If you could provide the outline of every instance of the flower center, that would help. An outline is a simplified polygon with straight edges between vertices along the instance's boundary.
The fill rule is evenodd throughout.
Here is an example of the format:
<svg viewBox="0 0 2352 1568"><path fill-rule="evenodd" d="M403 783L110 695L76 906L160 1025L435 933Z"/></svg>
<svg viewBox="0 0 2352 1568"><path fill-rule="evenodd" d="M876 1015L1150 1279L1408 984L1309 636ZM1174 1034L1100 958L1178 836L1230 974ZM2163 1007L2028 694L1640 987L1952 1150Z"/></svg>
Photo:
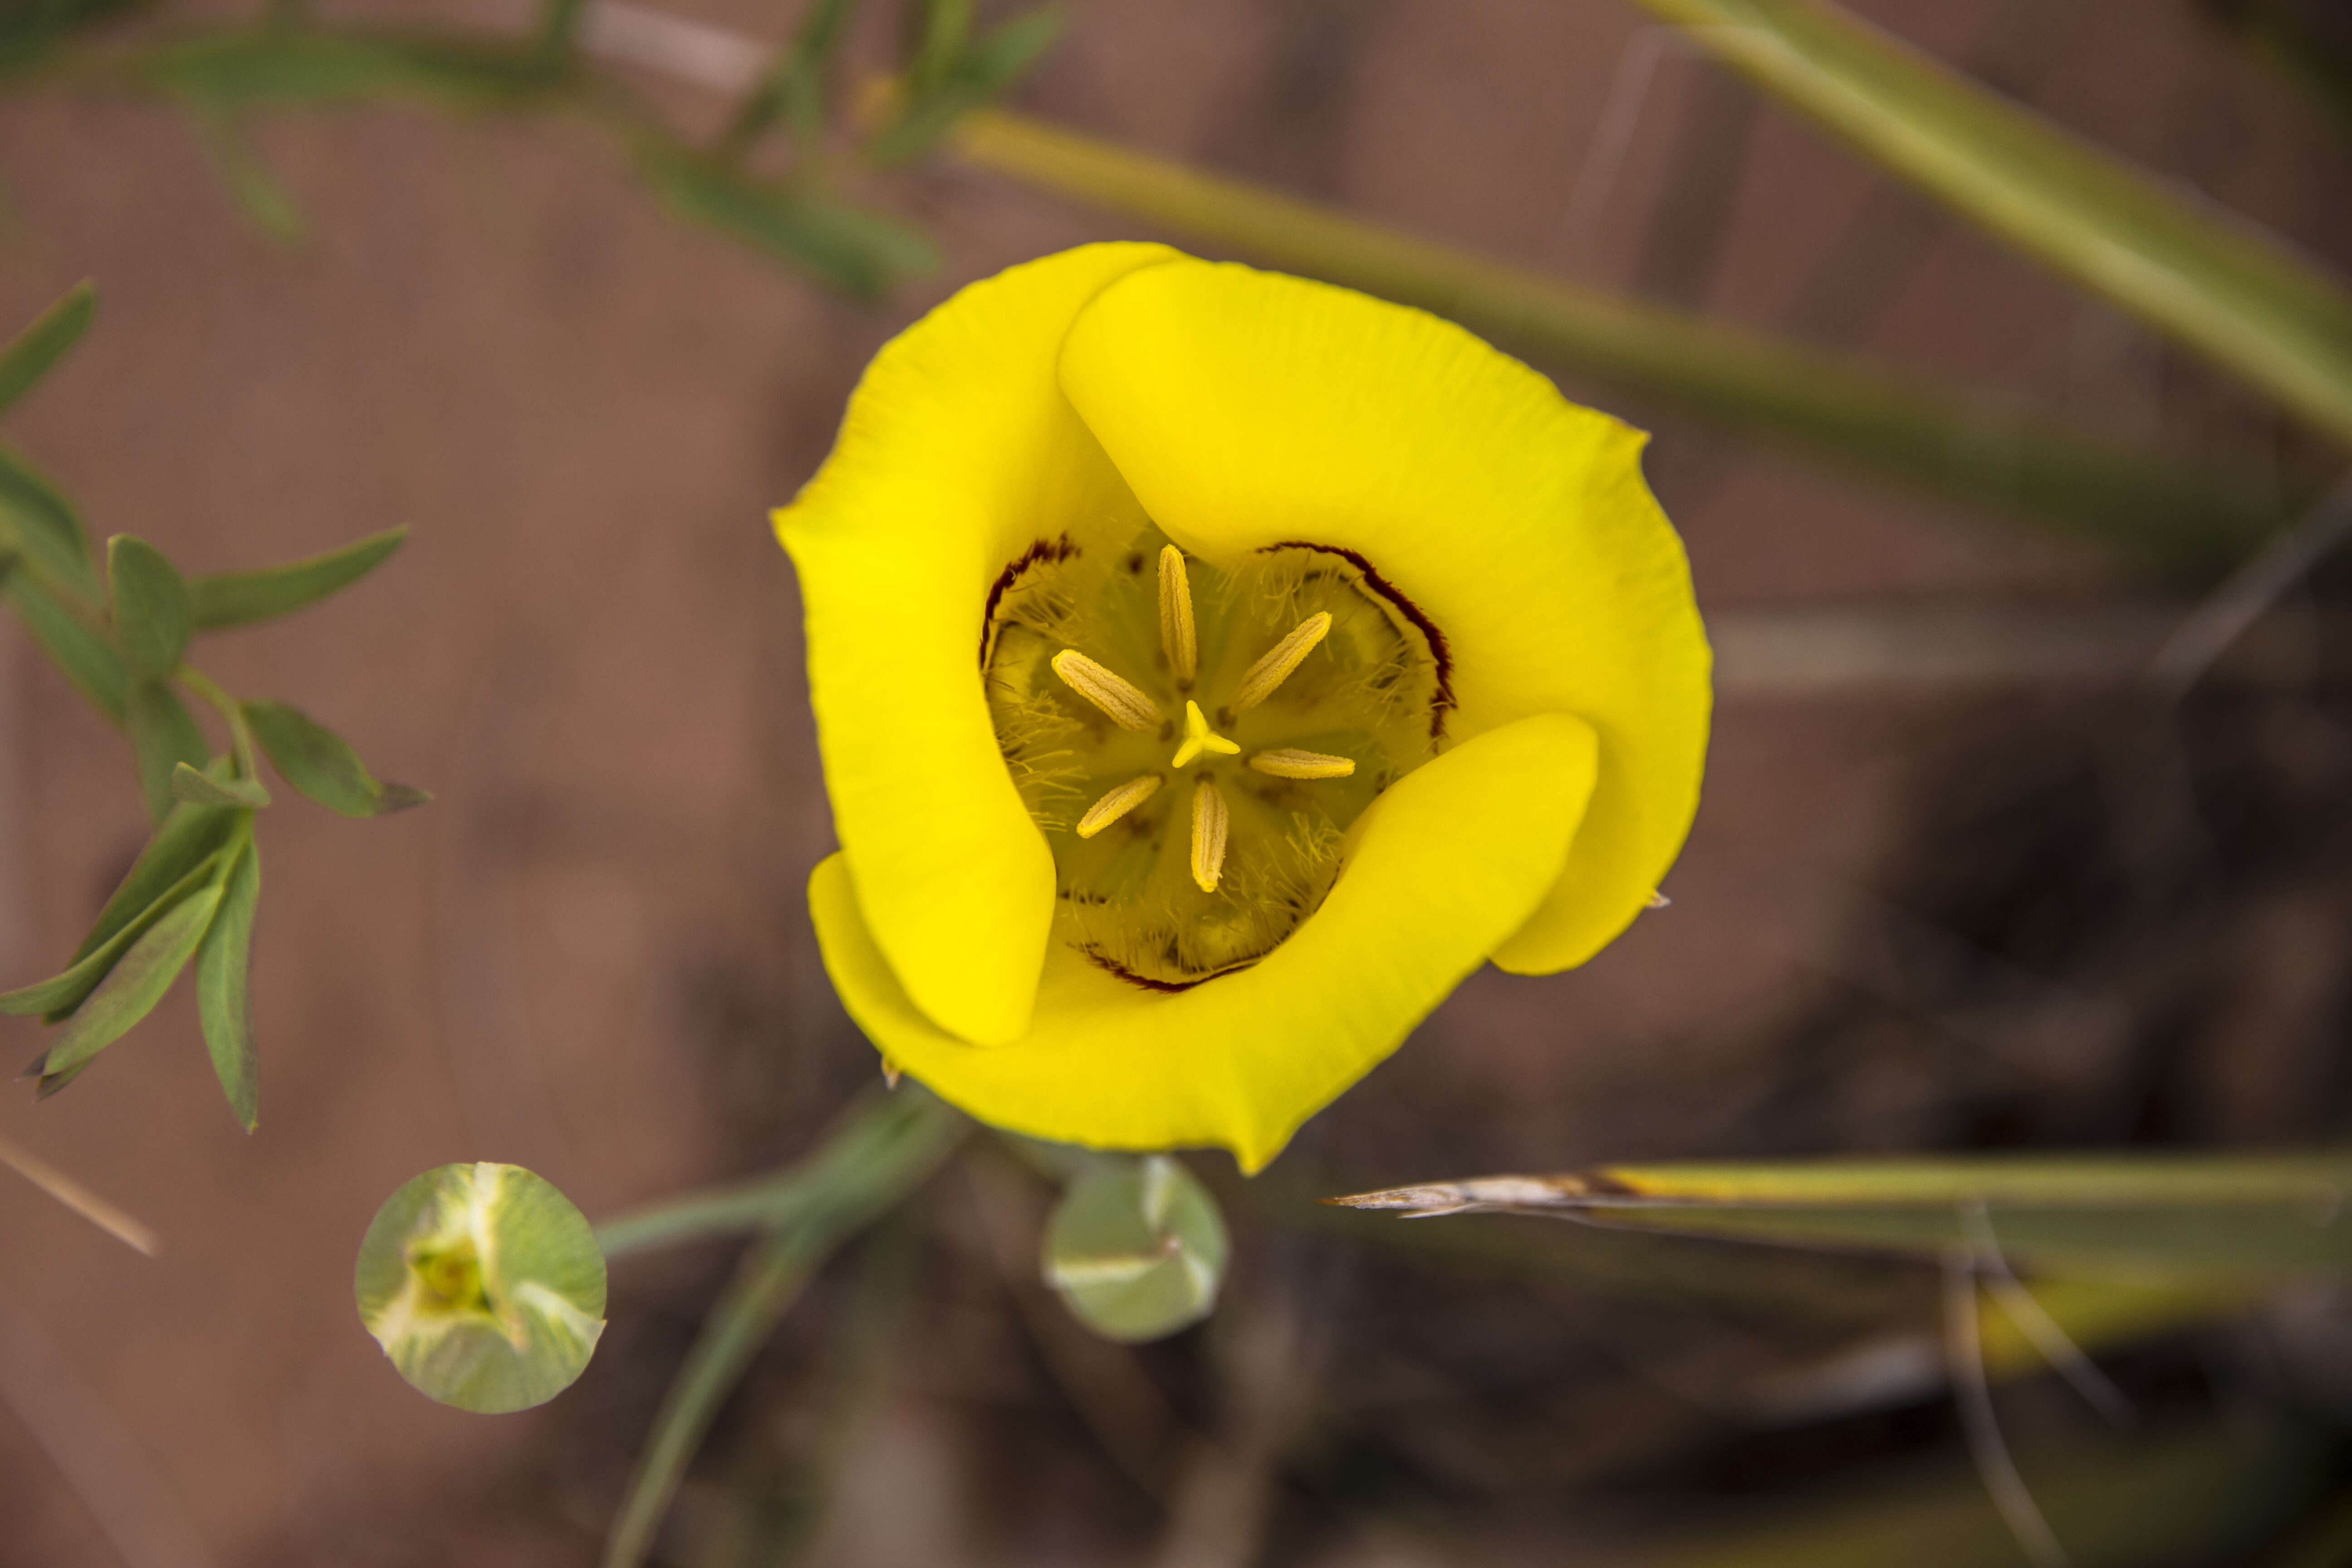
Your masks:
<svg viewBox="0 0 2352 1568"><path fill-rule="evenodd" d="M1015 784L1055 854L1060 902L1055 934L1106 968L1150 989L1180 989L1263 958L1320 905L1337 875L1344 835L1381 790L1436 753L1451 700L1444 636L1358 555L1307 542L1275 544L1226 569L1184 553L1150 527L1125 549L1042 542L1004 571L990 598L982 651L985 685L999 744Z"/></svg>

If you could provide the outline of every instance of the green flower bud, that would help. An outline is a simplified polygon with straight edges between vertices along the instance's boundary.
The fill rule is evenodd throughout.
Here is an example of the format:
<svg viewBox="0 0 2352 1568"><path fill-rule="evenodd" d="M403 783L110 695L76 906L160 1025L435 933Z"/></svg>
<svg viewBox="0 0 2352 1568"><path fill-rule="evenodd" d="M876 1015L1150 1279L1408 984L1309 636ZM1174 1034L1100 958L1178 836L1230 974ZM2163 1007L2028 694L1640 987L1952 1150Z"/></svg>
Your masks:
<svg viewBox="0 0 2352 1568"><path fill-rule="evenodd" d="M1055 1212L1045 1237L1044 1275L1078 1320L1107 1338L1133 1342L1169 1335L1205 1318L1214 1306L1229 1251L1227 1234L1214 1200L1182 1165L1164 1154L1105 1160L1071 1182Z"/></svg>
<svg viewBox="0 0 2352 1568"><path fill-rule="evenodd" d="M409 1384L438 1402L479 1414L505 1414L542 1404L570 1385L585 1368L604 1326L606 1265L587 1219L555 1186L523 1167L485 1162L446 1165L412 1178L382 1206L364 1237L356 1265L355 1289L361 1321Z"/></svg>

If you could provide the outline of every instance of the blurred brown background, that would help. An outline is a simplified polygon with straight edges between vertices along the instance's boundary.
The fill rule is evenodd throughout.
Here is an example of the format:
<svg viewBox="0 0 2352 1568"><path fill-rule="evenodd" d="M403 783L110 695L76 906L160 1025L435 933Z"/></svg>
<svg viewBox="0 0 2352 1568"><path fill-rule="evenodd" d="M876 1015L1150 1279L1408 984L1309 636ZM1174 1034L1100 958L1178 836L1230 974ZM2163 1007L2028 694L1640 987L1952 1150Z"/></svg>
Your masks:
<svg viewBox="0 0 2352 1568"><path fill-rule="evenodd" d="M20 322L83 275L101 287L100 327L8 428L79 499L95 532L139 531L197 571L286 559L404 521L415 535L394 563L330 610L211 644L205 662L239 692L293 700L338 724L382 774L434 789L429 809L352 824L296 800L268 813L258 984L265 1114L251 1139L223 1110L184 995L58 1100L0 1100L0 1128L157 1227L163 1258L134 1257L11 1176L0 1177L0 1552L6 1563L584 1563L658 1393L728 1261L715 1247L616 1266L613 1333L582 1386L540 1413L487 1420L433 1406L401 1384L353 1319L350 1259L375 1205L422 1168L477 1157L528 1163L594 1214L789 1158L875 1067L815 963L800 889L830 840L802 679L794 584L763 519L814 468L861 364L890 333L958 285L1030 255L1137 228L982 175L933 167L886 187L940 240L947 270L877 308L847 304L662 211L593 143L562 129L375 111L277 116L259 139L314 229L289 249L241 216L166 108L47 90L0 95L0 319ZM1360 1184L1724 1149L1786 1079L1787 1031L1861 984L1853 936L1915 839L1923 788L2130 669L2129 626L2082 664L2011 656L2030 630L2135 593L2089 552L1665 422L1651 466L1725 646L1725 683L1705 807L1661 911L1584 971L1538 982L1482 974L1302 1142L1298 1156ZM1675 47L1614 0L1085 0L1018 106L1487 254L1947 372L2174 451L2296 463L2294 435L2134 326L1892 186L1845 150ZM910 1287L929 1315L848 1431L840 1487L801 1545L835 1563L1144 1562L1170 1526L1148 1490L1089 1451L983 1242L985 1194L952 1176L923 1213L940 1250ZM2137 162L2352 266L2352 157L2313 110L2189 6L2121 0L1908 0L1862 10ZM124 745L8 627L0 631L0 980L21 984L55 967L143 837ZM1526 1480L1391 1492L1377 1475L1301 1515L1232 1506L1272 1533L1221 1561L1561 1562L1608 1533L1577 1489L1601 1472L1549 1450ZM1563 1451L1627 1436L1634 1405L1592 1404L1624 1316L1566 1288L1525 1298L1511 1332L1556 1335L1556 1359L1499 1361L1493 1384L1568 1392L1524 1414ZM732 1528L728 1458L801 1442L833 1301L795 1318L681 1512L677 1562ZM1894 1050L1853 1064L1809 1125L1841 1148L1945 1138L1932 1070ZM1231 1289L1262 1303L1387 1289L1318 1253L1297 1289L1246 1243ZM1407 1496L1462 1554L1430 1558L1349 1525ZM668 0L677 14L770 40L798 7ZM1382 1415L1369 1374L1327 1378L1339 1426L1417 1422L1410 1398ZM1178 1394L1298 1325L1288 1320L1154 1373ZM1888 627L1956 626L1932 668L1871 640ZM688 120L719 112L708 94L648 81ZM37 1031L7 1020L0 1049L31 1057ZM2315 940L2326 977L2340 945L2327 912ZM2225 1135L2270 1135L2258 1106Z"/></svg>

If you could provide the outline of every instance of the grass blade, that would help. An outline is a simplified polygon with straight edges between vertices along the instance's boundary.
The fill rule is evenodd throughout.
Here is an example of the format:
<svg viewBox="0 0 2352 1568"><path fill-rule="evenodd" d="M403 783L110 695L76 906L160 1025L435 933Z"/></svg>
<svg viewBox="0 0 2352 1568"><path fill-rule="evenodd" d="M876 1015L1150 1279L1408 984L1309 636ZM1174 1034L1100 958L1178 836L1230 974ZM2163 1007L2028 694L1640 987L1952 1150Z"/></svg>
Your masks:
<svg viewBox="0 0 2352 1568"><path fill-rule="evenodd" d="M2149 571L2207 577L2240 559L2279 517L2279 500L2269 485L2067 431L1991 394L1950 389L1882 365L1611 295L1407 237L1319 206L998 110L969 113L947 142L962 161L1284 267L1443 314L1534 358L1737 430L1787 443L1864 471L1977 505L2109 550Z"/></svg>
<svg viewBox="0 0 2352 1568"><path fill-rule="evenodd" d="M80 281L0 351L0 410L11 405L34 386L80 339L94 316L96 295L94 285L87 279Z"/></svg>
<svg viewBox="0 0 2352 1568"><path fill-rule="evenodd" d="M239 848L216 913L196 951L198 1014L211 1060L234 1115L248 1133L257 1127L257 1049L251 1014L250 984L252 940L260 887L258 847L248 833Z"/></svg>
<svg viewBox="0 0 2352 1568"><path fill-rule="evenodd" d="M394 553L405 541L409 531L405 525L366 537L332 552L284 565L248 572L198 576L188 583L194 628L199 631L219 630L283 616L325 599L360 579Z"/></svg>
<svg viewBox="0 0 2352 1568"><path fill-rule="evenodd" d="M1787 1245L1859 1248L1930 1257L1978 1238L1969 1209L1977 1204L2005 1257L2037 1267L2087 1273L2124 1268L2273 1274L2352 1271L2352 1154L2266 1156L2112 1156L1838 1161L1781 1163L1607 1167L1549 1177L1497 1176L1390 1190L1329 1200L1342 1205L1427 1215L1485 1211L1548 1215L1601 1225Z"/></svg>
<svg viewBox="0 0 2352 1568"><path fill-rule="evenodd" d="M1682 25L1697 44L1984 227L2245 379L2345 443L2352 443L2352 297L2338 281L2252 226L2175 191L1833 6L1812 0L1643 0L1653 13Z"/></svg>
<svg viewBox="0 0 2352 1568"><path fill-rule="evenodd" d="M934 1098L908 1096L903 1105L888 1099L868 1101L843 1121L822 1149L791 1173L797 1195L787 1216L751 1249L709 1316L664 1400L606 1543L604 1568L635 1568L645 1561L662 1518L718 1411L815 1268L843 1243L916 1190L958 1142L969 1123Z"/></svg>

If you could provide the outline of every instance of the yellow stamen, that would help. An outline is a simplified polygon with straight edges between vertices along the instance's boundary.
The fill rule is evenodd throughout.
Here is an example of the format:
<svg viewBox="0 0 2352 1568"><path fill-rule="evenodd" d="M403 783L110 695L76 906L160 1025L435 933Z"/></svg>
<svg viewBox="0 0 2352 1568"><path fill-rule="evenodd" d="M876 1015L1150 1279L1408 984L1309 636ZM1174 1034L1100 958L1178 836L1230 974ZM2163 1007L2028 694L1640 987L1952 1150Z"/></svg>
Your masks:
<svg viewBox="0 0 2352 1568"><path fill-rule="evenodd" d="M1254 770L1277 777L1297 780L1318 780L1351 776L1357 766L1353 759L1297 749L1284 748L1257 752L1248 759L1247 765Z"/></svg>
<svg viewBox="0 0 2352 1568"><path fill-rule="evenodd" d="M1204 892L1214 891L1218 884L1226 850L1229 824L1229 810L1213 783L1204 776L1196 783L1192 806L1191 850L1191 872L1196 883Z"/></svg>
<svg viewBox="0 0 2352 1568"><path fill-rule="evenodd" d="M1146 693L1103 665L1073 649L1064 649L1050 660L1055 674L1074 691L1100 710L1122 728L1138 732L1155 729L1164 717Z"/></svg>
<svg viewBox="0 0 2352 1568"><path fill-rule="evenodd" d="M1183 556L1175 545L1163 546L1159 562L1159 608L1163 644L1177 680L1190 682L1197 673L1198 660L1197 636L1192 600Z"/></svg>
<svg viewBox="0 0 2352 1568"><path fill-rule="evenodd" d="M1157 774L1144 774L1107 793L1095 803L1077 823L1076 830L1080 838L1089 838L1141 804L1160 788L1163 780Z"/></svg>
<svg viewBox="0 0 2352 1568"><path fill-rule="evenodd" d="M1228 710L1235 715L1252 709L1272 695L1329 630L1333 620L1328 612L1318 612L1299 625L1247 670Z"/></svg>
<svg viewBox="0 0 2352 1568"><path fill-rule="evenodd" d="M1171 766L1181 770L1204 752L1223 755L1238 754L1241 749L1237 743L1213 731L1197 702L1187 700L1185 716L1186 734L1175 755Z"/></svg>

